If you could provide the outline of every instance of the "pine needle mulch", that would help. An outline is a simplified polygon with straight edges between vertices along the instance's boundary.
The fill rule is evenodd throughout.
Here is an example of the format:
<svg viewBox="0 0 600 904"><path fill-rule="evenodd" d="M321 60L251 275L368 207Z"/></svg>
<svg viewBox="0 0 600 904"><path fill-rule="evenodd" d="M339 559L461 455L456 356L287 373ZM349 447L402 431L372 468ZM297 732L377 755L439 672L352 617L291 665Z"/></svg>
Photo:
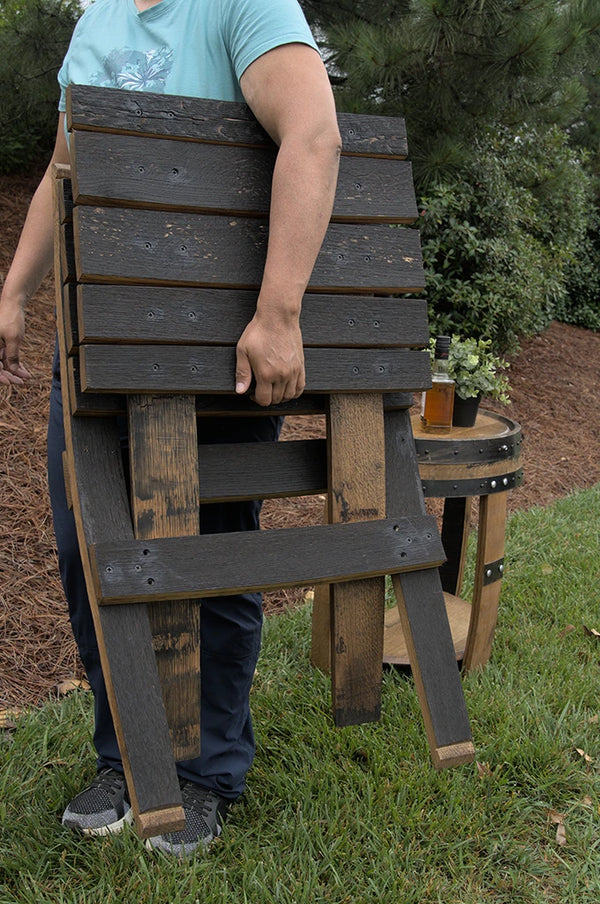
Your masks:
<svg viewBox="0 0 600 904"><path fill-rule="evenodd" d="M24 360L34 377L25 387L0 387L0 709L36 704L55 691L64 679L83 677L70 631L62 589L59 580L46 481L46 425L54 331L54 286L50 277L30 305ZM510 510L546 504L576 488L588 487L600 481L598 434L600 402L600 335L555 323L542 335L526 341L511 367L513 405L505 412L523 425L525 485L509 494ZM10 264L30 198L40 174L25 177L0 177L0 203L3 242L0 247L0 274L3 278ZM263 524L267 528L318 523L323 517L324 498L299 498L265 502ZM293 418L284 426L284 439L322 436L323 424L319 418ZM267 595L264 608L269 615L302 603L306 590L301 588Z"/></svg>

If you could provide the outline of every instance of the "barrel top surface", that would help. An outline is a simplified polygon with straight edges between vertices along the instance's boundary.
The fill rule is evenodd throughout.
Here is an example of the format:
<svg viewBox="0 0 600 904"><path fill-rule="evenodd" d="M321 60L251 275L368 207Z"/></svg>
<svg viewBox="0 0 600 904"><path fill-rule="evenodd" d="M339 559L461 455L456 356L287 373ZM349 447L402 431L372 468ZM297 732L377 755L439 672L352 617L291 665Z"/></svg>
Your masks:
<svg viewBox="0 0 600 904"><path fill-rule="evenodd" d="M474 427L452 427L450 431L436 432L423 429L419 415L412 415L412 426L417 448L426 442L451 444L458 443L477 443L481 440L492 439L515 438L520 432L520 425L504 415L489 411L479 410Z"/></svg>

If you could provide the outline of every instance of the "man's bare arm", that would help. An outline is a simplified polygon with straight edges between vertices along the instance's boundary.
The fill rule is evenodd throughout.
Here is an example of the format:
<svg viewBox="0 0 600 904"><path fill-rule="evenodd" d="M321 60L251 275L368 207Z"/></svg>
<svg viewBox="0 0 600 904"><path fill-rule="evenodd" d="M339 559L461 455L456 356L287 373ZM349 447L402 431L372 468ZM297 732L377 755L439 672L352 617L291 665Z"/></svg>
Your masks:
<svg viewBox="0 0 600 904"><path fill-rule="evenodd" d="M238 342L236 386L237 392L247 392L253 375L256 381L255 400L262 405L276 404L299 396L304 388L304 362L299 320L302 298L325 234L333 205L341 145L333 98L325 67L316 51L304 44L289 44L269 51L250 65L241 78L241 85L246 101L257 118L279 147L273 178L267 258L255 315Z"/></svg>
<svg viewBox="0 0 600 904"><path fill-rule="evenodd" d="M27 216L11 266L5 278L0 299L0 384L21 383L30 376L21 362L20 351L25 329L25 308L28 301L35 292L53 264L52 167L54 163L69 164L69 153L64 130L64 114L60 114L54 151L51 161L32 199Z"/></svg>

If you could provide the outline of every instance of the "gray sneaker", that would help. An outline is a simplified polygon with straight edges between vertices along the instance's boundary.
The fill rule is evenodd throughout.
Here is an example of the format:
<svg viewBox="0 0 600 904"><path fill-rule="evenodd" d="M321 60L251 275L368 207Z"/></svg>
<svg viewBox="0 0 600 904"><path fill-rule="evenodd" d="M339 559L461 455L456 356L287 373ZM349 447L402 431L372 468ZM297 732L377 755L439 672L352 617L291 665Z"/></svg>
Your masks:
<svg viewBox="0 0 600 904"><path fill-rule="evenodd" d="M146 847L150 850L157 850L180 857L191 854L199 848L206 850L221 833L224 820L230 803L215 792L204 788L190 781L180 780L186 825L183 830L152 837L146 840Z"/></svg>
<svg viewBox="0 0 600 904"><path fill-rule="evenodd" d="M63 813L62 825L89 835L103 835L120 832L126 824L131 823L133 819L124 775L107 766L98 771L97 775L88 787L74 798Z"/></svg>

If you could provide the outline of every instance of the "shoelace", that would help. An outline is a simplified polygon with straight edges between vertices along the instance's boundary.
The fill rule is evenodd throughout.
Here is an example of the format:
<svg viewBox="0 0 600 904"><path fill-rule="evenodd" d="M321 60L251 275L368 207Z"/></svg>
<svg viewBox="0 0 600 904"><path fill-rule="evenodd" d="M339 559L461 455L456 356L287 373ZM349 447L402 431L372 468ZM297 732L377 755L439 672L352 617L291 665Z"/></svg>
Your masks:
<svg viewBox="0 0 600 904"><path fill-rule="evenodd" d="M206 817L212 809L212 803L211 798L214 797L213 793L191 782L187 781L182 786L182 798L184 806L187 805L199 812L202 817Z"/></svg>
<svg viewBox="0 0 600 904"><path fill-rule="evenodd" d="M105 791L111 796L123 790L125 778L120 774L113 770L106 769L100 771L90 785L99 790ZM125 797L127 797L127 792L125 787Z"/></svg>

